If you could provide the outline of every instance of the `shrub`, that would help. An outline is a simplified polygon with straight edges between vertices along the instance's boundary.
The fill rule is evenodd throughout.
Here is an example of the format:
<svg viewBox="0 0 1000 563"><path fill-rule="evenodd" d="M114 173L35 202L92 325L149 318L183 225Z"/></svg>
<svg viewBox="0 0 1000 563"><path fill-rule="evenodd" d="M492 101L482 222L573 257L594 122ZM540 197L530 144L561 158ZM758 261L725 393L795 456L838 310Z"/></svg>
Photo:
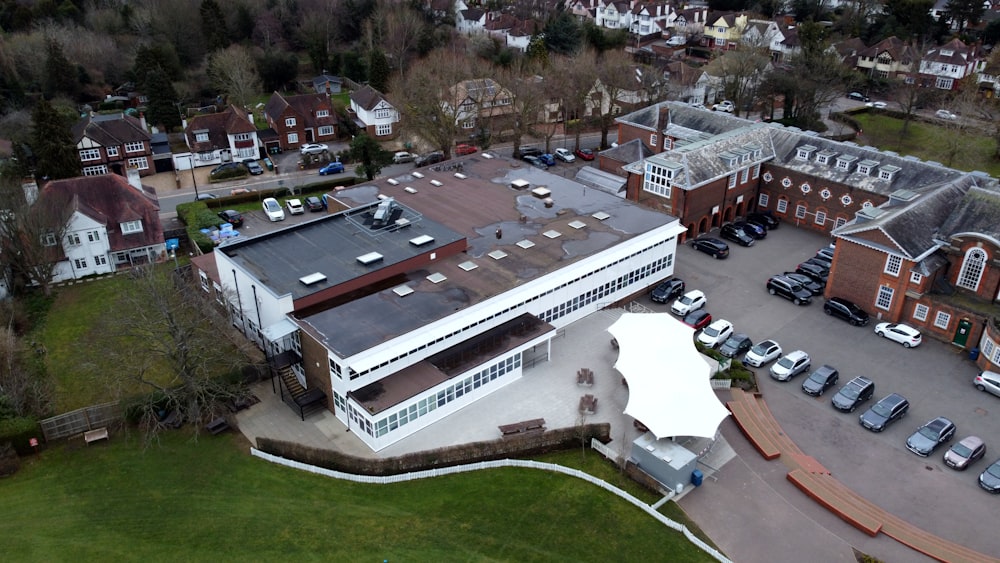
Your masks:
<svg viewBox="0 0 1000 563"><path fill-rule="evenodd" d="M213 183L239 178L243 178L249 175L249 171L243 166L234 167L228 168L210 175L210 182Z"/></svg>
<svg viewBox="0 0 1000 563"><path fill-rule="evenodd" d="M20 461L13 447L8 444L0 444L0 477L3 477L12 475L18 471L20 467Z"/></svg>
<svg viewBox="0 0 1000 563"><path fill-rule="evenodd" d="M39 437L40 431L37 421L32 418L9 418L0 421L0 446L10 443L19 455L26 455L32 453L33 450L30 444L30 439Z"/></svg>

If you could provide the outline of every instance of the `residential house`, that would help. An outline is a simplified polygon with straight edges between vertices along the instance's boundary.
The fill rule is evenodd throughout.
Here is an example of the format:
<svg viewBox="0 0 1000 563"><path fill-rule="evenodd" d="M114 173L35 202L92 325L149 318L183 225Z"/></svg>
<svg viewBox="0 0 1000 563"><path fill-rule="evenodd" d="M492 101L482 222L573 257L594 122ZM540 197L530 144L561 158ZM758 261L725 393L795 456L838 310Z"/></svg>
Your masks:
<svg viewBox="0 0 1000 563"><path fill-rule="evenodd" d="M632 21L632 16L630 2L626 1L600 1L596 7L594 23L597 27L601 27L609 29L629 29Z"/></svg>
<svg viewBox="0 0 1000 563"><path fill-rule="evenodd" d="M154 190L141 186L137 172L133 171L130 179L114 174L81 177L52 181L44 186L35 205L69 206L72 211L62 241L51 240L52 244L61 246L61 252L53 276L53 283L112 272L135 265L152 263L166 259L163 232L159 217L159 207Z"/></svg>
<svg viewBox="0 0 1000 563"><path fill-rule="evenodd" d="M628 28L630 33L640 36L661 35L670 28L677 16L674 6L670 3L662 1L656 2L634 2L630 12L632 17Z"/></svg>
<svg viewBox="0 0 1000 563"><path fill-rule="evenodd" d="M886 79L899 77L913 72L913 63L920 58L919 52L910 45L896 37L892 36L858 52L857 68L865 74L872 77Z"/></svg>
<svg viewBox="0 0 1000 563"><path fill-rule="evenodd" d="M471 136L485 129L499 131L512 127L516 112L513 95L508 90L491 78L482 78L463 81L449 88L448 100L441 100L454 111L456 125Z"/></svg>
<svg viewBox="0 0 1000 563"><path fill-rule="evenodd" d="M760 48L766 47L770 49L772 42L780 35L778 25L775 21L767 20L756 20L752 19L747 21L747 24L739 39L740 43L745 46Z"/></svg>
<svg viewBox="0 0 1000 563"><path fill-rule="evenodd" d="M772 61L776 62L780 62L785 60L791 56L801 52L801 42L799 38L798 31L795 26L778 26L776 35L772 36L770 46Z"/></svg>
<svg viewBox="0 0 1000 563"><path fill-rule="evenodd" d="M836 52L842 64L850 68L856 68L858 65L859 54L868 48L860 38L854 37L832 44L829 48Z"/></svg>
<svg viewBox="0 0 1000 563"><path fill-rule="evenodd" d="M274 92L265 106L264 111L265 118L270 128L276 132L281 150L294 150L304 144L329 142L336 139L337 131L337 118L328 94L307 94L287 96Z"/></svg>
<svg viewBox="0 0 1000 563"><path fill-rule="evenodd" d="M977 74L977 81L980 94L987 98L992 98L1000 94L1000 51L996 51L986 60Z"/></svg>
<svg viewBox="0 0 1000 563"><path fill-rule="evenodd" d="M979 57L975 47L970 47L956 37L944 45L929 49L920 60L919 75L920 84L929 87L945 90L956 90L960 82L985 67L985 62Z"/></svg>
<svg viewBox="0 0 1000 563"><path fill-rule="evenodd" d="M487 10L476 8L468 8L458 12L456 18L456 28L459 33L469 35L484 32L488 13Z"/></svg>
<svg viewBox="0 0 1000 563"><path fill-rule="evenodd" d="M339 94L342 90L342 77L329 75L324 72L324 73L312 79L312 86L314 91L318 94Z"/></svg>
<svg viewBox="0 0 1000 563"><path fill-rule="evenodd" d="M737 48L741 40L744 31L748 25L748 17L743 14L729 13L717 17L711 24L706 24L703 34L706 42L706 46L716 49L728 50Z"/></svg>
<svg viewBox="0 0 1000 563"><path fill-rule="evenodd" d="M88 114L75 123L71 131L81 164L81 175L91 176L111 173L124 176L128 168L135 168L142 177L155 173L152 156L151 137L143 120L120 113L115 114Z"/></svg>
<svg viewBox="0 0 1000 563"><path fill-rule="evenodd" d="M714 86L714 82L702 68L693 66L681 61L674 61L667 64L664 76L667 81L667 89L670 93L672 98L691 104L703 104L710 100L715 100L719 94Z"/></svg>
<svg viewBox="0 0 1000 563"><path fill-rule="evenodd" d="M185 141L190 151L191 166L210 166L226 162L260 158L260 144L256 128L247 113L230 104L222 113L204 114L193 117L184 127ZM175 159L184 159L185 155L175 155Z"/></svg>
<svg viewBox="0 0 1000 563"><path fill-rule="evenodd" d="M350 96L350 112L357 127L365 131L367 135L378 140L390 139L396 136L399 131L400 115L396 108L378 91L366 85L360 89L352 92Z"/></svg>
<svg viewBox="0 0 1000 563"><path fill-rule="evenodd" d="M700 7L690 7L676 11L676 16L671 25L674 34L680 35L684 35L689 37L698 35L704 32L708 16L708 8L704 6Z"/></svg>
<svg viewBox="0 0 1000 563"><path fill-rule="evenodd" d="M515 49L521 52L526 52L534 34L535 24L534 20L519 20L514 26L507 30L505 37L506 46L511 49Z"/></svg>

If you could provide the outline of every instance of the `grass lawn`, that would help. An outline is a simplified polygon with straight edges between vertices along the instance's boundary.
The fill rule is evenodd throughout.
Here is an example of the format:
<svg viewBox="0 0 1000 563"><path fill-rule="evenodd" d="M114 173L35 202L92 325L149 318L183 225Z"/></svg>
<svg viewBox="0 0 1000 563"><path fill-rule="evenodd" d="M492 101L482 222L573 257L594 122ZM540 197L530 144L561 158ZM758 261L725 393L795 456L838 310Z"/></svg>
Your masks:
<svg viewBox="0 0 1000 563"><path fill-rule="evenodd" d="M58 447L43 453L40 460L28 459L17 475L0 481L0 537L4 537L5 560L234 560L249 556L256 560L429 561L581 561L624 560L710 561L709 557L682 537L611 494L571 477L530 470L510 469L478 472L389 486L351 484L284 468L248 457L244 439L233 434L190 441L181 433L172 433L157 447L145 450L119 433L109 442L87 447Z"/></svg>
<svg viewBox="0 0 1000 563"><path fill-rule="evenodd" d="M993 159L995 140L975 129L958 130L951 127L916 121L910 123L906 137L900 137L903 121L883 114L869 113L858 113L851 116L861 124L863 133L858 139L859 144L865 144L896 152L902 155L912 155L924 160L936 161L953 168L966 171L981 170L993 176L1000 176L1000 161ZM948 153L954 153L953 159Z"/></svg>

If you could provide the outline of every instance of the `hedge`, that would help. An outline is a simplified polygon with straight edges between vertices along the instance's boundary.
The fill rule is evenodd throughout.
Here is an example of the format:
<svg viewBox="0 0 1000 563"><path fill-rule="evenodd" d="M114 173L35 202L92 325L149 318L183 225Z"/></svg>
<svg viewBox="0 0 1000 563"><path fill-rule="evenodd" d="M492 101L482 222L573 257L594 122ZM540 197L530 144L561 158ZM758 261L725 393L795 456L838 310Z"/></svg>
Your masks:
<svg viewBox="0 0 1000 563"><path fill-rule="evenodd" d="M33 449L30 444L31 438L38 438L41 433L37 421L32 418L11 418L0 420L0 445L7 443L11 443L19 455L27 455L33 453Z"/></svg>

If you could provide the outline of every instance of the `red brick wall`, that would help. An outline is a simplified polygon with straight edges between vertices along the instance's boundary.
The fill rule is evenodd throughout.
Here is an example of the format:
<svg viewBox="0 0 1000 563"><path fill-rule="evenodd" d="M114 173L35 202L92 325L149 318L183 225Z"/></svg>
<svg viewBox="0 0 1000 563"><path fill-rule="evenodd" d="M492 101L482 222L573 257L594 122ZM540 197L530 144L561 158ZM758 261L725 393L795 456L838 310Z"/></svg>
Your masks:
<svg viewBox="0 0 1000 563"><path fill-rule="evenodd" d="M952 263L947 280L953 285L957 285L967 253L971 248L981 248L986 254L986 266L975 294L978 298L990 301L996 299L998 290L1000 290L1000 269L997 265L1000 258L1000 249L995 245L984 242L977 238L970 237L953 242L958 248L957 252L953 251L949 253L949 259ZM969 290L959 288L958 291L968 292Z"/></svg>
<svg viewBox="0 0 1000 563"><path fill-rule="evenodd" d="M335 408L329 364L329 357L327 349L306 331L299 331L302 354L303 367L308 388L321 388L327 396L327 407L331 412L335 412Z"/></svg>
<svg viewBox="0 0 1000 563"><path fill-rule="evenodd" d="M836 263L830 277L825 293L826 298L835 296L845 298L855 303L874 316L876 312L874 304L879 284L879 280L885 265L886 254L841 239L837 244ZM898 292L893 301L904 299Z"/></svg>

